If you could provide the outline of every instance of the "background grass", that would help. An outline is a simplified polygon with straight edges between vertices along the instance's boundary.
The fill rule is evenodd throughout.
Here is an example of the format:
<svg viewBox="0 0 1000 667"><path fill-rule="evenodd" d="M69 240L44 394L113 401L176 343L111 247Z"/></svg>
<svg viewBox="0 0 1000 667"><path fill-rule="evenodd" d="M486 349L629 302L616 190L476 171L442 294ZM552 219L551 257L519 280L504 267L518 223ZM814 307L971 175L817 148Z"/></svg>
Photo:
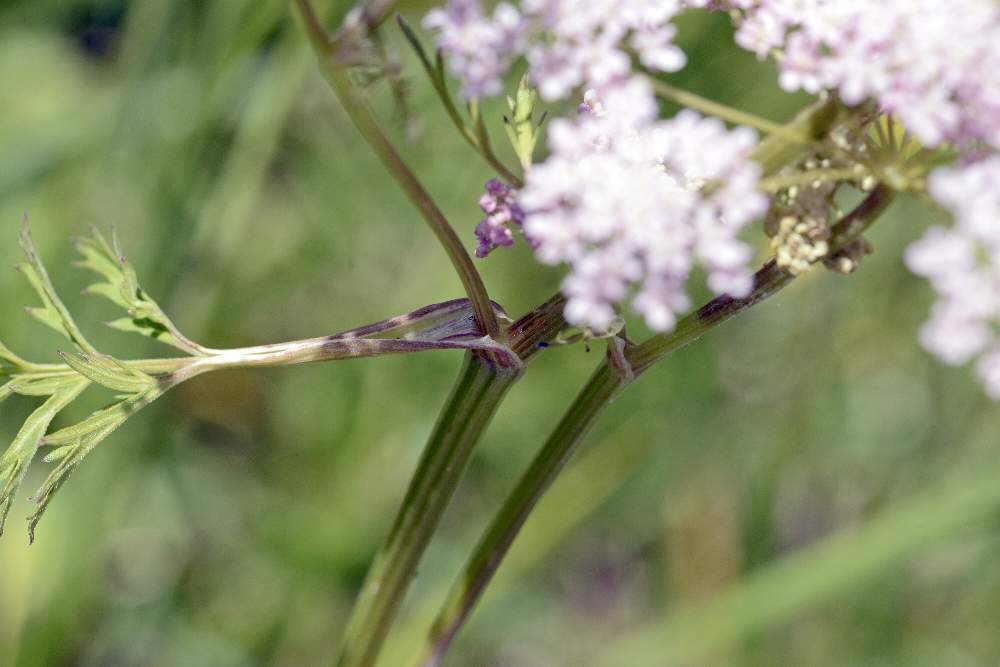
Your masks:
<svg viewBox="0 0 1000 667"><path fill-rule="evenodd" d="M778 296L653 369L614 405L528 525L487 599L458 642L448 664L456 666L669 665L995 665L1000 658L999 418L967 370L939 368L915 344L929 302L928 288L903 270L900 251L931 219L914 202L902 200L870 236L878 250L851 279L816 270ZM57 286L99 346L120 356L159 354L155 344L101 328L116 313L100 301L77 296L83 279L66 239L91 224L115 225L145 285L190 336L216 348L332 333L461 295L445 256L351 128L322 81L283 0L51 0L0 2L0 253L0 265L17 261L16 227L26 211ZM16 520L29 512L22 493L0 546L0 666L315 666L331 661L354 594L390 520L459 363L458 354L437 353L199 378L167 396L104 443L59 495L30 550ZM507 401L483 443L424 565L382 665L400 666L481 530L601 354L576 346L545 351ZM412 119L402 121L383 85L372 88L381 117L394 127L408 158L472 247L480 186L491 174L451 130L393 28L384 31L410 77ZM671 82L776 120L788 119L805 100L776 90L772 68L734 49L724 16L684 18L681 42L693 62ZM556 290L561 271L537 266L522 243L479 264L494 297L516 316ZM33 297L14 271L0 274L0 333L13 350L49 362L62 343L21 314ZM0 435L8 442L34 402L17 396L2 406ZM81 417L108 398L95 390L58 423ZM429 3L405 2L402 7L415 23ZM37 461L26 490L41 482L44 465ZM499 106L488 107L500 144Z"/></svg>

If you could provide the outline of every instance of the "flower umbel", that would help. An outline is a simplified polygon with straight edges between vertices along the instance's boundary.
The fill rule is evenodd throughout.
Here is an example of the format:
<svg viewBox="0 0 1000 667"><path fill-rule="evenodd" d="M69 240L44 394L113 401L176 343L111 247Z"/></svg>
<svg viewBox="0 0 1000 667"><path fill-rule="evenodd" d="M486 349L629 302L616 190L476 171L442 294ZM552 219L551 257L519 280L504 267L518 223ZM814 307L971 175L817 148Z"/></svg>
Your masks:
<svg viewBox="0 0 1000 667"><path fill-rule="evenodd" d="M1000 236L1000 158L995 155L984 160L961 167L940 169L933 174L930 183L930 193L953 213L954 225L950 228L936 226L929 229L923 238L907 248L906 261L911 270L929 280L937 296L930 319L921 330L920 340L924 347L948 364L959 365L979 357L977 370L991 396L1000 401Z"/></svg>
<svg viewBox="0 0 1000 667"><path fill-rule="evenodd" d="M634 286L638 291L631 303L653 329L663 331L673 328L677 314L691 306L684 286L696 263L705 269L713 292L744 296L751 288L751 249L737 238L746 224L766 210L767 198L755 190L761 169L748 158L757 141L754 131L744 128L729 130L720 122L686 110L670 120L659 120L644 81L638 78L612 90L602 99L588 92L583 112L574 120L560 119L550 123L550 158L528 172L521 200L526 212L525 231L540 261L550 264L568 263L571 271L562 288L568 299L566 314L568 322L603 331L615 320L615 305L626 300Z"/></svg>

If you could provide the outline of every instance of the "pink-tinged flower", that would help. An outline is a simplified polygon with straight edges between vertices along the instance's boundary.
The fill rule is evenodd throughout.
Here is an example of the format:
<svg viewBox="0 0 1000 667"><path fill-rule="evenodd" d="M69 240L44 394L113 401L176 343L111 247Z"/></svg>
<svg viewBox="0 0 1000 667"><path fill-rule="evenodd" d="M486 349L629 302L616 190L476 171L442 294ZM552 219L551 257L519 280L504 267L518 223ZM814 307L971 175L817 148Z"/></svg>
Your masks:
<svg viewBox="0 0 1000 667"><path fill-rule="evenodd" d="M432 10L424 19L424 26L438 32L438 47L447 54L450 68L463 83L462 93L465 97L494 96L502 92L502 80L510 64L523 47L525 24L519 12L509 3L500 3L495 8L492 17L485 15L479 0L449 0L445 7Z"/></svg>
<svg viewBox="0 0 1000 667"><path fill-rule="evenodd" d="M556 119L549 128L551 157L528 171L520 199L526 215L524 228L539 260L548 264L569 264L570 272L562 287L568 301L565 315L571 323L600 331L608 328L615 319L617 305L629 299L651 328L664 331L674 327L678 314L691 307L685 285L695 264L705 268L712 291L743 297L751 288L751 249L738 239L739 232L766 209L767 199L756 190L760 168L748 158L757 141L753 130L727 130L723 123L686 110L671 120L660 120L645 81L633 79L607 90L600 100L589 91L583 112L574 119Z"/></svg>
<svg viewBox="0 0 1000 667"><path fill-rule="evenodd" d="M931 195L952 212L954 223L951 228L936 226L929 229L922 238L908 248L905 259L910 270L928 279L937 296L930 319L921 330L920 341L924 347L948 364L960 365L979 357L977 368L990 396L1000 400L1000 277L1000 156L994 155L977 162L958 167L940 169L933 173L929 183Z"/></svg>
<svg viewBox="0 0 1000 667"><path fill-rule="evenodd" d="M524 0L518 10L505 3L498 5L492 17L487 17L478 0L449 0L443 8L431 11L423 25L438 32L438 45L447 56L452 70L463 82L463 92L467 97L499 94L502 77L515 59L524 55L529 63L532 80L545 100L564 99L581 87L600 89L629 77L632 71L630 52L634 52L645 67L658 71L676 71L684 66L686 59L682 51L672 43L677 29L669 21L684 8L679 0Z"/></svg>
<svg viewBox="0 0 1000 667"><path fill-rule="evenodd" d="M514 244L514 235L512 226L520 227L524 221L524 213L516 199L516 192L508 185L495 178L485 183L486 191L480 199L479 203L486 216L476 227L475 233L479 243L475 254L481 258L488 256L491 251L500 246L510 246Z"/></svg>
<svg viewBox="0 0 1000 667"><path fill-rule="evenodd" d="M835 90L847 104L857 104L873 98L930 147L946 141L961 144L978 141L1000 146L1000 48L1000 4L992 0L884 0L880 2L865 0L730 0L718 3L723 8L742 8L735 41L762 58L779 51L780 83L785 89L815 92L823 88ZM707 3L688 0L688 5Z"/></svg>

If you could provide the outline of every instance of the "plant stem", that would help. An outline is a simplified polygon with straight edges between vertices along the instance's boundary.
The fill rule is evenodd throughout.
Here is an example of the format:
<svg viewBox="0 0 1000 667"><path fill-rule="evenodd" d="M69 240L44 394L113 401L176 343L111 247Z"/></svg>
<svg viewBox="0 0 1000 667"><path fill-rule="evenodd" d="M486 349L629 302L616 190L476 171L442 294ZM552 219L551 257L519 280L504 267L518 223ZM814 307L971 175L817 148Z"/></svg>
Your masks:
<svg viewBox="0 0 1000 667"><path fill-rule="evenodd" d="M435 667L440 664L451 643L491 580L520 530L544 492L563 468L600 413L629 382L614 371L609 363L602 363L597 368L505 502L466 565L458 582L449 595L418 658L413 664L425 667Z"/></svg>
<svg viewBox="0 0 1000 667"><path fill-rule="evenodd" d="M386 543L380 551L368 574L352 613L338 665L342 667L360 667L374 664L420 560L461 478L473 450L487 425L508 391L523 372L523 361L530 359L542 344L555 336L563 324L561 313L565 301L558 295L512 324L509 329L513 350L520 360L515 363L498 364L496 355L469 351L456 383L426 447Z"/></svg>
<svg viewBox="0 0 1000 667"><path fill-rule="evenodd" d="M760 190L771 193L794 186L805 186L820 183L827 183L843 181L860 181L870 175L869 171L859 164L851 167L837 168L817 169L778 175L762 180L759 185Z"/></svg>
<svg viewBox="0 0 1000 667"><path fill-rule="evenodd" d="M819 143L825 139L833 128L846 119L847 111L835 96L826 95L803 109L785 127L787 132L771 134L760 142L751 157L762 166L762 176L767 177L817 151ZM805 137L809 140L804 143L798 139L789 139L788 133L796 137Z"/></svg>
<svg viewBox="0 0 1000 667"><path fill-rule="evenodd" d="M414 665L429 667L437 666L498 568L531 511L565 465L597 418L616 396L639 375L673 352L696 340L712 329L768 298L792 282L795 276L781 269L772 260L756 273L752 294L740 299L724 296L714 299L694 313L682 319L674 331L655 336L640 345L625 348L621 355L631 368L631 374L623 374L615 368L615 354L610 354L597 368L505 502L476 548L441 610ZM886 186L879 186L857 207L834 226L830 243L834 251L858 238L885 210L893 200L894 192Z"/></svg>
<svg viewBox="0 0 1000 667"><path fill-rule="evenodd" d="M657 95L680 105L735 124L749 126L767 134L780 136L787 141L803 144L808 144L812 142L812 137L796 128L783 125L703 97L694 93L673 86L653 77L647 77Z"/></svg>
<svg viewBox="0 0 1000 667"><path fill-rule="evenodd" d="M317 54L322 72L355 126L410 200L419 210L448 255L473 305L479 325L486 334L495 340L503 343L505 335L493 311L488 294L480 276L463 244L443 213L383 132L361 92L351 79L349 69L337 59L345 44L331 42L308 0L293 0L304 22L311 42Z"/></svg>
<svg viewBox="0 0 1000 667"><path fill-rule="evenodd" d="M501 177L516 188L523 187L523 180L503 164L493 151L489 138L481 121L481 116L477 116L478 133L468 126L455 104L448 87L440 51L437 53L436 65L432 63L413 29L401 14L397 14L397 22L405 37L416 53L432 85L448 116L460 134L473 149L483 157L486 162L496 170Z"/></svg>
<svg viewBox="0 0 1000 667"><path fill-rule="evenodd" d="M453 389L424 451L387 541L372 564L358 598L347 629L341 654L337 664L341 667L367 667L374 664L385 637L405 596L420 558L439 523L465 469L475 445L509 389L521 374L521 368L501 367L481 353L469 352Z"/></svg>

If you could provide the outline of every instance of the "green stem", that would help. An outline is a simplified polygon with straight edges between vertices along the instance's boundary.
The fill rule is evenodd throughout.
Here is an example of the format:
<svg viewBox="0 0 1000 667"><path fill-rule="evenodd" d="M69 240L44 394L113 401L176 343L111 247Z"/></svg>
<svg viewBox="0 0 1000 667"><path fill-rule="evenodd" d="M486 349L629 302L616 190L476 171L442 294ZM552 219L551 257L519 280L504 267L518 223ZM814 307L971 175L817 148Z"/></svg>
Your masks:
<svg viewBox="0 0 1000 667"><path fill-rule="evenodd" d="M425 667L436 667L475 606L509 549L531 511L566 464L597 418L615 397L639 375L670 354L696 340L712 329L773 295L793 281L795 276L779 268L772 259L755 276L755 287L749 296L740 299L724 296L716 298L694 313L681 320L674 331L652 337L641 345L625 348L619 357L610 353L593 374L507 499L473 553L437 618L415 664ZM834 226L830 247L836 250L858 238L885 210L894 198L894 191L879 185L861 204ZM622 356L630 373L622 373Z"/></svg>
<svg viewBox="0 0 1000 667"><path fill-rule="evenodd" d="M481 353L466 353L465 361L451 395L442 412L422 456L387 541L380 551L369 571L358 598L345 635L344 645L337 664L342 667L366 667L374 664L385 637L405 596L419 561L436 529L465 469L475 445L509 389L520 376L521 368L501 367Z"/></svg>
<svg viewBox="0 0 1000 667"><path fill-rule="evenodd" d="M759 189L765 192L772 193L795 186L806 186L821 183L826 183L846 181L860 181L870 175L869 171L860 165L850 167L819 169L776 175L763 180L759 183Z"/></svg>
<svg viewBox="0 0 1000 667"><path fill-rule="evenodd" d="M432 63L412 28L402 15L397 14L397 22L405 37L416 53L432 85L448 116L460 134L473 149L477 151L489 165L493 167L502 178L518 189L524 185L522 179L503 164L493 151L491 143L479 116L476 131L469 127L456 106L448 87L441 54L437 54L436 64Z"/></svg>
<svg viewBox="0 0 1000 667"><path fill-rule="evenodd" d="M355 126L410 200L419 210L448 255L473 305L478 323L484 332L495 340L503 342L504 333L492 308L488 294L480 276L463 244L443 213L383 132L361 92L351 79L349 70L338 58L340 51L349 46L330 41L308 0L294 0L307 30L311 42L317 54L322 72Z"/></svg>
<svg viewBox="0 0 1000 667"><path fill-rule="evenodd" d="M544 492L563 468L599 415L628 383L627 379L616 373L609 363L602 363L597 368L506 501L465 567L457 585L453 588L433 626L429 637L414 665L434 667L440 664L453 639L480 598L525 522Z"/></svg>
<svg viewBox="0 0 1000 667"><path fill-rule="evenodd" d="M788 141L800 144L811 144L812 137L798 128L786 126L738 109L722 104L668 84L654 77L647 77L657 95L677 104L729 122L754 128L767 134L779 136Z"/></svg>
<svg viewBox="0 0 1000 667"><path fill-rule="evenodd" d="M845 119L846 110L839 102L835 96L825 96L801 110L785 127L786 132L772 134L762 140L752 154L752 158L761 165L764 177L771 176L787 166L795 164L804 158L817 151L818 144L825 139L833 128ZM796 137L805 137L809 140L804 143L798 138L793 140L788 138L789 133Z"/></svg>

